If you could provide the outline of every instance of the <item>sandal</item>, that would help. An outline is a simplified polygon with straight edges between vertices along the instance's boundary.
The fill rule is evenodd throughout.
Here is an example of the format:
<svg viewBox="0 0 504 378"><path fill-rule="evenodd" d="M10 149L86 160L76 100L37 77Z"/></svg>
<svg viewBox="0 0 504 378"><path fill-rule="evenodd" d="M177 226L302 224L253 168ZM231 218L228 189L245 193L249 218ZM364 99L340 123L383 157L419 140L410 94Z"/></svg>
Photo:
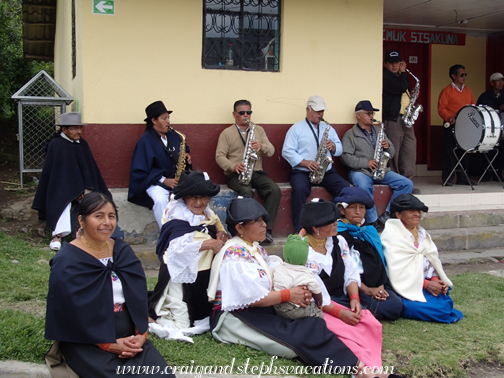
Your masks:
<svg viewBox="0 0 504 378"><path fill-rule="evenodd" d="M50 249L56 251L58 251L61 247L61 235L55 235L49 245Z"/></svg>

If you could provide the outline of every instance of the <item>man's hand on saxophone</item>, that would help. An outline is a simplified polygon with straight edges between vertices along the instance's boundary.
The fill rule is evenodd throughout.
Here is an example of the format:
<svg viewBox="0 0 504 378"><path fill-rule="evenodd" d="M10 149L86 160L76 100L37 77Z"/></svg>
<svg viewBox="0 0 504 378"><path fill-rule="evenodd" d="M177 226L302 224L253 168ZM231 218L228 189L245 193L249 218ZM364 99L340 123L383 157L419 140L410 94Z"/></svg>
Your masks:
<svg viewBox="0 0 504 378"><path fill-rule="evenodd" d="M319 164L316 162L312 160L307 160L303 159L299 164L301 166L307 168L312 172L318 170L319 168Z"/></svg>
<svg viewBox="0 0 504 378"><path fill-rule="evenodd" d="M167 186L168 187L173 189L177 184L178 186L178 179L172 178L165 178L163 182L163 184Z"/></svg>
<svg viewBox="0 0 504 378"><path fill-rule="evenodd" d="M246 167L247 166L243 163L241 162L237 164L236 164L234 168L234 171L238 174L239 174L245 171Z"/></svg>
<svg viewBox="0 0 504 378"><path fill-rule="evenodd" d="M368 161L367 165L369 169L373 172L378 168L378 162L375 160L368 160Z"/></svg>
<svg viewBox="0 0 504 378"><path fill-rule="evenodd" d="M251 142L250 147L258 152L261 151L262 147L262 145L259 141L255 140L256 141Z"/></svg>
<svg viewBox="0 0 504 378"><path fill-rule="evenodd" d="M188 153L185 154L185 159L187 163L188 164L192 164L192 160L190 154Z"/></svg>
<svg viewBox="0 0 504 378"><path fill-rule="evenodd" d="M328 139L326 143L326 148L329 149L332 154L334 154L336 149L336 146L334 142Z"/></svg>

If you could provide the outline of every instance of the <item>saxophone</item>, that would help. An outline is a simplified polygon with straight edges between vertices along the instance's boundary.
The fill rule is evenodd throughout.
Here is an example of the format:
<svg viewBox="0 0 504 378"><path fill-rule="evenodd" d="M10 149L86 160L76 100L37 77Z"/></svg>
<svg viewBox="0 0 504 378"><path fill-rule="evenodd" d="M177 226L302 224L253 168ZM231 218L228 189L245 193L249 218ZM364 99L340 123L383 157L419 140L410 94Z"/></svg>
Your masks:
<svg viewBox="0 0 504 378"><path fill-rule="evenodd" d="M416 81L414 89L411 96L410 103L406 108L405 113L402 118L406 127L410 128L413 126L419 115L419 113L423 111L423 106L420 104L415 104L419 95L420 83L419 79L414 75L407 68L406 70Z"/></svg>
<svg viewBox="0 0 504 378"><path fill-rule="evenodd" d="M245 166L245 170L240 173L238 180L242 185L247 185L250 183L256 162L259 158L257 151L251 148L251 144L255 139L255 123L254 123L247 119L250 129L247 138L243 155L242 162Z"/></svg>
<svg viewBox="0 0 504 378"><path fill-rule="evenodd" d="M184 134L176 130L172 127L170 127L170 130L173 131L179 135L181 139L181 142L179 148L179 155L177 165L177 170L174 178L178 180L180 177L182 172L186 170L191 171L192 169L192 165L188 164L186 160L185 153L185 149L186 145L185 140L186 138Z"/></svg>
<svg viewBox="0 0 504 378"><path fill-rule="evenodd" d="M320 142L315 161L320 167L316 170L312 171L309 176L311 183L316 184L316 185L321 183L323 179L328 165L333 162L332 158L327 155L327 148L325 147L327 142L330 129L331 125L322 118L321 121L327 124L327 127Z"/></svg>
<svg viewBox="0 0 504 378"><path fill-rule="evenodd" d="M390 154L384 151L383 147L381 146L382 142L385 138L384 128L384 124L382 122L380 129L377 139L375 147L374 155L373 159L377 161L378 165L377 169L373 171L373 180L380 181L384 178L386 172L385 172L388 162L390 158ZM378 123L378 121L373 118L373 123Z"/></svg>

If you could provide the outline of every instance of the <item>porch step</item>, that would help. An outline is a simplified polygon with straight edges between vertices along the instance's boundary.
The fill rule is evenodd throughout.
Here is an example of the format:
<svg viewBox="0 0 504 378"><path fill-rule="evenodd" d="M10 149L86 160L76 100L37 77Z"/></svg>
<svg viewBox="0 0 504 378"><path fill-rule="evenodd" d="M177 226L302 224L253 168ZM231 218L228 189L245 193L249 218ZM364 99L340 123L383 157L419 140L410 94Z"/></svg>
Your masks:
<svg viewBox="0 0 504 378"><path fill-rule="evenodd" d="M440 253L440 258L443 263L457 263L474 259L504 259L504 225L498 226L473 227L461 228L447 228L434 230L430 230L429 232ZM155 253L155 243L133 245L132 247L145 269L157 269L159 266L159 262ZM286 237L276 237L273 244L265 244L264 247L270 255L283 256L283 247L287 239Z"/></svg>
<svg viewBox="0 0 504 378"><path fill-rule="evenodd" d="M420 224L427 230L469 229L474 228L496 226L500 226L504 225L504 209L484 210L457 210L453 211L439 210L435 208L430 208L428 213L425 214Z"/></svg>

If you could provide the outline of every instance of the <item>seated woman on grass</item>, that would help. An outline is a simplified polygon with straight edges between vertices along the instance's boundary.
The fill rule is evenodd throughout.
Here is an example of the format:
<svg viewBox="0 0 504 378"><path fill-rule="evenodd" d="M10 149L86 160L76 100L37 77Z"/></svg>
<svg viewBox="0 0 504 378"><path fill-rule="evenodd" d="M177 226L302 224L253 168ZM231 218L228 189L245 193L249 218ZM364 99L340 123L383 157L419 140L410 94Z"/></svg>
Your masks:
<svg viewBox="0 0 504 378"><path fill-rule="evenodd" d="M389 219L381 236L390 282L395 291L401 296L404 306L402 316L411 319L449 323L456 322L463 318L463 313L453 308L453 302L448 293L453 284L446 275L438 256L438 251L430 235L419 225L422 213L428 211L428 207L412 194L402 194L395 198L391 205L391 217L396 219Z"/></svg>
<svg viewBox="0 0 504 378"><path fill-rule="evenodd" d="M136 376L142 377L161 376L174 376L161 355L147 338L148 313L147 308L147 287L145 275L141 263L129 245L122 240L111 238L117 224L117 212L115 203L106 195L96 192L85 195L80 203L78 220L82 230L81 237L63 245L50 262L51 269L47 302L45 337L50 340L57 340L46 355L46 361L53 377L102 377L117 377L118 370L141 366L158 366L159 370L157 375L150 370Z"/></svg>
<svg viewBox="0 0 504 378"><path fill-rule="evenodd" d="M212 336L220 342L244 345L267 353L286 358L298 357L309 366L324 366L331 367L333 371L338 368L353 372L356 377L382 378L398 376L391 374L372 374L370 369L344 343L341 339L327 328L324 319L317 317L308 317L292 320L277 315L273 306L288 301L305 308L310 302L312 295L305 285L279 291L272 290L272 270L281 260L276 256L269 256L259 244L266 236L266 227L269 216L264 207L251 198L238 197L229 203L226 222L233 238L229 239L213 260L208 294L215 307L210 319Z"/></svg>
<svg viewBox="0 0 504 378"><path fill-rule="evenodd" d="M341 217L338 221L338 234L347 241L351 257L356 261L361 281L359 289L359 295L363 308L367 309L379 320L397 320L401 315L403 305L400 297L390 288L384 261L382 244L376 228L370 225L365 225L365 218L366 210L374 207L374 202L364 190L358 187L349 187L343 189L340 194L335 200L341 212ZM337 302L348 307L348 297L339 295L332 298Z"/></svg>

